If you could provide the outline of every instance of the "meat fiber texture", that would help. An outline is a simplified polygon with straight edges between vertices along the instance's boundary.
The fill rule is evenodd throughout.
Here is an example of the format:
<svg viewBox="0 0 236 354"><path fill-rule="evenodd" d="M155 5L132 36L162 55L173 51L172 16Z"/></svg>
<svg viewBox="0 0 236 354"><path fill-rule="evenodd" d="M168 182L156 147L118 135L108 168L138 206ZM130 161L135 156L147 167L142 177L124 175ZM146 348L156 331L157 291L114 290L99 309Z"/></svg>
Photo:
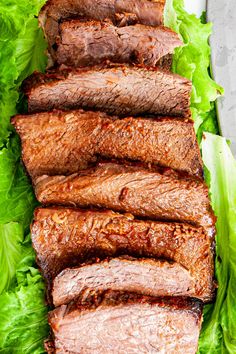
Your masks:
<svg viewBox="0 0 236 354"><path fill-rule="evenodd" d="M44 31L46 37L50 45L55 44L55 39L58 34L59 30L58 24L63 20L74 18L78 18L96 20L102 20L109 19L118 26L124 26L135 23L138 23L146 25L155 26L159 25L163 23L164 0L155 1L143 0L62 0L49 0L43 8L39 16L39 21Z"/></svg>
<svg viewBox="0 0 236 354"><path fill-rule="evenodd" d="M122 119L112 117L100 112L79 111L57 111L15 116L11 121L21 138L23 160L28 172L33 178L45 174L52 175L63 174L67 175L86 168L97 161L99 157L125 159L172 168L202 178L203 174L203 169L201 157L193 125L193 121L181 119L169 118L146 119L129 117Z"/></svg>
<svg viewBox="0 0 236 354"><path fill-rule="evenodd" d="M131 213L139 217L145 217L151 219L158 219L185 222L203 226L210 237L214 237L215 231L215 217L211 208L210 201L208 195L208 189L204 182L190 177L180 177L176 174L163 173L146 169L142 167L113 163L101 163L93 167L82 171L69 176L43 176L36 179L35 190L36 196L41 203L46 204L58 204L70 206L76 206L84 208L89 206L104 208Z"/></svg>
<svg viewBox="0 0 236 354"><path fill-rule="evenodd" d="M69 70L63 70L46 74L35 73L24 82L23 89L28 99L28 109L30 113L50 110L55 108L58 109L67 109L82 108L100 110L106 111L107 113L119 115L123 116L128 115L141 115L148 114L169 116L189 117L190 113L190 94L192 86L190 81L175 74L157 69L148 69L140 67L112 65L107 66L99 66L88 68Z"/></svg>
<svg viewBox="0 0 236 354"><path fill-rule="evenodd" d="M202 318L202 305L197 301L178 298L176 299L162 299L139 296L132 294L117 294L112 292L104 295L101 300L93 302L86 302L79 300L75 304L62 306L53 311L49 315L49 320L53 333L56 353L80 353L109 354L113 352L118 354L129 353L154 353L163 352L173 354L183 353L191 354L195 354L197 350L198 340ZM88 331L93 334L88 336Z"/></svg>
<svg viewBox="0 0 236 354"><path fill-rule="evenodd" d="M73 20L64 22L59 25L59 32L55 44L49 47L50 52L55 63L75 67L99 64L108 60L117 63L131 63L143 64L150 67L151 66L163 65L160 61L161 58L173 53L174 49L183 44L176 33L169 29L161 26L157 27L153 27L137 24L124 27L116 27L109 21L102 22L96 21L86 21Z"/></svg>
<svg viewBox="0 0 236 354"><path fill-rule="evenodd" d="M170 223L135 219L132 215L126 215L115 213L111 211L90 211L58 207L36 209L33 222L31 227L32 241L37 257L37 262L50 289L54 278L66 268L76 266L97 257L113 257L123 255L129 255L135 257L151 257L159 260L161 259L177 263L177 265L165 264L166 270L170 273L178 268L186 281L192 284L190 293L205 301L212 300L214 293L213 279L214 275L213 252L213 243L202 227L197 227L187 224L174 222ZM167 294L167 288L168 280L166 279L165 290ZM160 271L161 263L155 268ZM185 290L188 284L183 284ZM143 270L148 269L143 266ZM142 269L142 263L139 268ZM174 286L182 286L177 284Z"/></svg>
<svg viewBox="0 0 236 354"><path fill-rule="evenodd" d="M88 264L84 264L79 267L73 268L68 268L62 271L53 281L52 295L54 306L58 306L69 303L75 299L80 297L88 292L100 293L110 289L119 291L130 292L159 297L172 296L181 296L198 297L198 279L194 278L188 270L178 263L161 260L136 258L124 256L123 257L106 259L100 262L97 258L95 263L88 262Z"/></svg>

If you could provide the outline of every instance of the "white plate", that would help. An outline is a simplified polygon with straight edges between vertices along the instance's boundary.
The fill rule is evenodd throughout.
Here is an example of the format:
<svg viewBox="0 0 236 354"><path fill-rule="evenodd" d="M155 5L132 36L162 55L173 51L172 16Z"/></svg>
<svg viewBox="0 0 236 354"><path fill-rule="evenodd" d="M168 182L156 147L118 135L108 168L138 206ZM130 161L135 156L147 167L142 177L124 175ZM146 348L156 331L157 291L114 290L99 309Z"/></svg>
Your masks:
<svg viewBox="0 0 236 354"><path fill-rule="evenodd" d="M206 10L206 0L185 0L185 9L190 13L194 13L199 17L201 16L202 12Z"/></svg>

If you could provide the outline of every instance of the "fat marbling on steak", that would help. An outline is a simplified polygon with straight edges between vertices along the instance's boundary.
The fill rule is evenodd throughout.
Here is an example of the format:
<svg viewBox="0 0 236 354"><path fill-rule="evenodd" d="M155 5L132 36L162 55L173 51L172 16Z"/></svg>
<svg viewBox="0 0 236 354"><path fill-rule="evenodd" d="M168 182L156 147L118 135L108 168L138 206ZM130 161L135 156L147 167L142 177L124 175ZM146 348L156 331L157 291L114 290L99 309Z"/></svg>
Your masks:
<svg viewBox="0 0 236 354"><path fill-rule="evenodd" d="M33 246L36 252L38 264L50 289L53 279L66 268L80 265L87 261L97 257L103 258L124 255L136 257L150 257L176 263L172 266L164 263L165 268L169 273L176 272L183 275L186 283L182 286L186 287L189 282L193 285L189 291L195 296L205 301L212 300L214 293L214 286L213 281L214 273L213 242L202 227L197 227L187 224L173 222L171 223L135 219L132 215L125 215L109 211L85 210L56 207L35 209L34 219L31 228ZM156 263L157 274L160 270L161 264ZM113 269L116 264L124 264L112 260ZM139 269L145 266L140 262ZM175 284L176 289L183 285ZM184 274L182 267L187 270ZM146 264L148 270L148 260Z"/></svg>
<svg viewBox="0 0 236 354"><path fill-rule="evenodd" d="M49 313L49 323L53 332L55 347L55 353L73 353L106 354L115 353L119 354L128 353L144 353L142 354L164 352L170 354L194 354L197 352L198 342L202 319L202 306L200 302L191 299L177 298L158 298L124 293L108 292L102 296L92 301L92 296L86 300L80 299L76 302L72 304L62 306Z"/></svg>
<svg viewBox="0 0 236 354"><path fill-rule="evenodd" d="M60 70L45 74L39 73L34 73L24 82L23 89L28 99L28 109L30 113L36 112L47 111L53 109L68 109L81 108L102 110L108 113L125 116L126 115L137 115L141 114L166 115L185 117L190 115L190 94L192 86L190 81L175 74L154 68L150 69L121 65L109 65L107 66L98 66L87 68Z"/></svg>
<svg viewBox="0 0 236 354"><path fill-rule="evenodd" d="M183 44L176 33L169 29L161 26L157 27L153 27L137 24L124 27L117 27L108 21L104 22L94 21L83 22L79 20L65 21L59 25L59 33L56 39L56 45L49 48L50 52L55 63L76 67L83 66L88 66L103 63L106 59L116 63L132 63L143 64L147 66L155 66L160 65L160 59L167 55L172 54L175 48Z"/></svg>
<svg viewBox="0 0 236 354"><path fill-rule="evenodd" d="M52 175L63 174L67 175L86 168L97 161L98 157L126 159L168 167L202 178L203 170L201 157L192 121L188 120L171 118L146 119L129 117L122 119L109 116L104 113L78 110L69 112L57 111L15 116L11 121L21 138L23 161L29 173L33 178L45 174Z"/></svg>

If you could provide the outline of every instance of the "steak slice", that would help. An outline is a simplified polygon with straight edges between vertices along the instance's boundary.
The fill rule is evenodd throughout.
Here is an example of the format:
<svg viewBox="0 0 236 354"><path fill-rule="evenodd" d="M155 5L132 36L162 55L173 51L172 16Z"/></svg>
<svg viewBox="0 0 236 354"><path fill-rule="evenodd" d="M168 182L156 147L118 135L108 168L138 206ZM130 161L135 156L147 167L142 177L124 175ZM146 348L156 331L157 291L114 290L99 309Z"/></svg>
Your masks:
<svg viewBox="0 0 236 354"><path fill-rule="evenodd" d="M53 302L55 307L68 303L74 299L80 297L85 291L94 292L102 292L110 289L119 291L140 293L141 294L159 297L168 296L180 296L199 297L194 287L198 287L198 279L192 278L191 273L178 263L151 259L138 259L130 257L115 258L107 259L103 261L91 264L86 264L76 268L69 268L62 271L54 280L52 294Z"/></svg>
<svg viewBox="0 0 236 354"><path fill-rule="evenodd" d="M210 205L210 201L208 195L208 189L204 182L191 178L181 178L176 175L168 174L169 171L163 173L145 169L139 166L135 166L123 165L115 163L100 163L96 166L79 172L70 176L43 176L36 179L35 190L36 195L39 201L44 204L56 204L77 206L82 208L91 206L111 209L113 210L131 213L140 217L145 217L153 219L162 219L176 221L187 222L205 227L211 235L214 234L214 230L215 218Z"/></svg>
<svg viewBox="0 0 236 354"><path fill-rule="evenodd" d="M78 300L76 303L62 306L49 313L49 323L53 332L55 343L55 353L83 353L106 354L115 353L119 354L128 353L142 353L195 354L197 350L199 334L202 320L202 307L201 303L195 300L179 298L155 298L144 296L140 296L133 294L120 294L109 292L100 299L93 303L90 299L86 301Z"/></svg>
<svg viewBox="0 0 236 354"><path fill-rule="evenodd" d="M118 66L107 66L103 67L98 66L90 68L67 70L55 72L47 74L36 73L30 76L25 82L23 88L28 98L28 108L30 113L34 112L47 111L54 108L63 109L88 108L102 110L112 114L123 115L134 115L145 114L183 116L189 116L190 112L189 108L190 102L191 83L190 81L175 74L159 70L155 68L149 70L140 67Z"/></svg>
<svg viewBox="0 0 236 354"><path fill-rule="evenodd" d="M76 0L72 1L68 0L49 0L42 9L40 14L40 18L44 23L48 16L58 21L70 18L83 18L97 20L111 19L116 21L116 14L124 15L131 14L135 15L137 21L142 24L154 26L160 25L163 21L163 13L165 0L151 1L153 0Z"/></svg>
<svg viewBox="0 0 236 354"><path fill-rule="evenodd" d="M32 177L43 175L69 174L88 167L92 163L96 162L98 157L126 159L159 165L179 170L202 178L203 167L192 121L169 118L156 119L130 118L119 119L99 112L88 112L80 110L67 112L58 111L39 113L32 115L20 115L13 117L12 122L21 138L23 153L23 161L29 173Z"/></svg>
<svg viewBox="0 0 236 354"><path fill-rule="evenodd" d="M69 18L78 18L96 20L102 20L109 19L113 21L113 23L119 26L125 26L137 22L145 25L156 26L163 23L163 13L165 0L154 1L144 0L64 0L49 0L43 8L39 16L39 20L43 29L50 46L54 45L56 36L58 35L59 29L58 23Z"/></svg>
<svg viewBox="0 0 236 354"><path fill-rule="evenodd" d="M178 263L175 267L184 267L191 276L195 289L195 295L205 301L212 300L214 289L213 279L214 275L213 252L213 243L202 227L196 227L186 224L160 222L134 219L133 215L124 215L108 211L88 211L68 208L52 207L50 208L39 208L35 210L34 219L31 228L33 246L36 252L38 264L50 288L52 280L65 268L76 266L95 257L105 258L118 256L127 254L134 257L149 257L171 261Z"/></svg>
<svg viewBox="0 0 236 354"><path fill-rule="evenodd" d="M56 46L50 47L50 52L54 61L59 64L64 64L68 66L88 66L103 63L106 59L116 63L128 63L130 62L144 64L148 66L154 66L158 65L161 58L173 53L175 48L183 44L176 33L165 27L153 27L137 24L124 27L116 27L109 21L104 22L94 21L82 22L78 20L62 22L59 26L59 34L56 39Z"/></svg>

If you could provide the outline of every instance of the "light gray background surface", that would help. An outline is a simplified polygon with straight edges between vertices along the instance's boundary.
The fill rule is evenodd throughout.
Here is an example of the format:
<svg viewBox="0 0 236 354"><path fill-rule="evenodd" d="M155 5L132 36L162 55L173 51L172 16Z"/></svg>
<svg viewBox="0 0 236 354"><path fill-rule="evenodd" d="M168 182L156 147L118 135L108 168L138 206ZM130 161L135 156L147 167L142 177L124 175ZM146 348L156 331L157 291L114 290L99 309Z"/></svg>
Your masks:
<svg viewBox="0 0 236 354"><path fill-rule="evenodd" d="M219 98L217 102L218 118L221 130L221 134L225 137L231 140L231 149L235 157L236 155L236 0L207 0L207 15L209 21L213 22L213 33L210 40L212 51L212 69L214 78L218 83L224 87L225 91L224 97Z"/></svg>
<svg viewBox="0 0 236 354"><path fill-rule="evenodd" d="M215 80L225 88L225 95L217 100L217 105L218 119L221 132L222 135L231 141L231 149L236 157L236 0L185 0L185 8L190 13L194 13L200 16L203 10L207 10L207 19L213 23L213 33L210 39L210 42L212 50L212 72Z"/></svg>
<svg viewBox="0 0 236 354"><path fill-rule="evenodd" d="M195 13L199 18L201 15L203 13L201 12L206 10L206 0L185 0L185 6L186 10L190 13Z"/></svg>

